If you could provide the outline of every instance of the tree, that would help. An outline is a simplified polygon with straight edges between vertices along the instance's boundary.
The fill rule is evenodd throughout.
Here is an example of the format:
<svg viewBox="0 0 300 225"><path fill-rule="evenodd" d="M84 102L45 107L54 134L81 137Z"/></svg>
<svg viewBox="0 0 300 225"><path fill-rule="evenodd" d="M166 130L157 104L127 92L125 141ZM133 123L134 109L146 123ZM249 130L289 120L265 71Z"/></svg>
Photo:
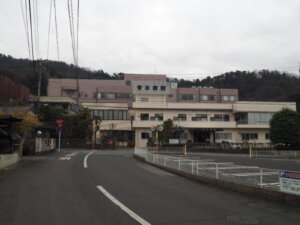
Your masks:
<svg viewBox="0 0 300 225"><path fill-rule="evenodd" d="M174 125L172 120L171 119L167 119L169 120L164 121L162 125L160 126L163 126L163 130L158 132L158 136L159 142L166 145L167 144L169 144L169 139L170 139L174 138L179 139L180 134L184 131L183 130L181 127L175 126ZM155 131L152 135L152 137L155 137Z"/></svg>
<svg viewBox="0 0 300 225"><path fill-rule="evenodd" d="M29 111L23 110L21 109L15 113L14 116L22 120L19 124L18 122L17 128L22 135L24 137L34 129L34 127L41 125L41 123L34 114Z"/></svg>
<svg viewBox="0 0 300 225"><path fill-rule="evenodd" d="M270 138L273 143L277 144L278 143L282 143L286 145L284 146L295 146L300 145L300 114L290 109L285 108L280 111L274 114L270 122Z"/></svg>

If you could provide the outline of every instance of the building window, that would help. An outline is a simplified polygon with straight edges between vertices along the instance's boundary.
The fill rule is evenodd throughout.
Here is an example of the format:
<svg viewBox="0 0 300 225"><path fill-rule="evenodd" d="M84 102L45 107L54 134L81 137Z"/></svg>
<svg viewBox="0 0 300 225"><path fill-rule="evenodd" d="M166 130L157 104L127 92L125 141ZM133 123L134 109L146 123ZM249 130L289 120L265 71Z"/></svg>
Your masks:
<svg viewBox="0 0 300 225"><path fill-rule="evenodd" d="M230 118L228 114L215 114L213 118L212 116L210 119L212 121L230 121Z"/></svg>
<svg viewBox="0 0 300 225"><path fill-rule="evenodd" d="M98 99L130 99L132 98L132 94L130 93L97 93L96 96Z"/></svg>
<svg viewBox="0 0 300 225"><path fill-rule="evenodd" d="M142 121L150 120L149 119L149 114L141 114L140 117Z"/></svg>
<svg viewBox="0 0 300 225"><path fill-rule="evenodd" d="M148 134L150 133L144 132L141 133L141 138L144 139L149 139L150 135Z"/></svg>
<svg viewBox="0 0 300 225"><path fill-rule="evenodd" d="M216 140L232 140L232 133L216 133L215 136Z"/></svg>
<svg viewBox="0 0 300 225"><path fill-rule="evenodd" d="M149 85L145 86L145 90L149 90L151 88L148 86Z"/></svg>
<svg viewBox="0 0 300 225"><path fill-rule="evenodd" d="M187 119L186 114L178 114L178 121L186 121Z"/></svg>
<svg viewBox="0 0 300 225"><path fill-rule="evenodd" d="M263 112L252 112L247 114L247 121L245 121L249 124L268 124L271 119L273 115L273 113Z"/></svg>
<svg viewBox="0 0 300 225"><path fill-rule="evenodd" d="M265 139L268 140L270 139L270 137L269 133L265 133Z"/></svg>
<svg viewBox="0 0 300 225"><path fill-rule="evenodd" d="M166 90L166 86L163 85L160 87L161 91L165 91Z"/></svg>
<svg viewBox="0 0 300 225"><path fill-rule="evenodd" d="M184 94L180 95L180 100L195 100L195 95L191 94Z"/></svg>
<svg viewBox="0 0 300 225"><path fill-rule="evenodd" d="M242 140L254 140L258 139L258 134L256 133L242 133L241 136L242 136Z"/></svg>
<svg viewBox="0 0 300 225"><path fill-rule="evenodd" d="M203 101L215 101L216 99L216 95L202 95L201 98Z"/></svg>
<svg viewBox="0 0 300 225"><path fill-rule="evenodd" d="M141 85L137 85L137 89L140 90L142 90L142 86Z"/></svg>
<svg viewBox="0 0 300 225"><path fill-rule="evenodd" d="M228 96L229 95L224 95L223 97L222 95L222 100L225 101L235 101L235 96L230 95Z"/></svg>
<svg viewBox="0 0 300 225"><path fill-rule="evenodd" d="M208 119L207 114L196 114L196 116L194 117L192 117L192 121L207 121Z"/></svg>
<svg viewBox="0 0 300 225"><path fill-rule="evenodd" d="M143 98L142 96L141 101L142 102L148 102L149 100L149 98Z"/></svg>
<svg viewBox="0 0 300 225"><path fill-rule="evenodd" d="M158 90L158 88L155 84L155 86L153 86L153 90L156 91Z"/></svg>
<svg viewBox="0 0 300 225"><path fill-rule="evenodd" d="M126 80L126 86L131 86L131 81L130 80Z"/></svg>
<svg viewBox="0 0 300 225"><path fill-rule="evenodd" d="M93 117L94 119L109 120L127 120L127 111L125 110L93 110Z"/></svg>
<svg viewBox="0 0 300 225"><path fill-rule="evenodd" d="M163 121L163 114L155 114L155 120L158 121Z"/></svg>

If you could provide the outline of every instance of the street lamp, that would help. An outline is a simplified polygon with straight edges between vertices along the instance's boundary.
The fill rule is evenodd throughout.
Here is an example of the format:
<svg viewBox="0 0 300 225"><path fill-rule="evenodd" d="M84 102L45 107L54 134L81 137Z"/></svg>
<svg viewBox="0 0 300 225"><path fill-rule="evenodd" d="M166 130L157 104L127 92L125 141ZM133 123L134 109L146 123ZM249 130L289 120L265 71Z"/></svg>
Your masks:
<svg viewBox="0 0 300 225"><path fill-rule="evenodd" d="M156 132L156 153L158 153L158 132L161 131L159 132L163 131L163 126L155 126L157 127L153 126L151 127L151 131Z"/></svg>

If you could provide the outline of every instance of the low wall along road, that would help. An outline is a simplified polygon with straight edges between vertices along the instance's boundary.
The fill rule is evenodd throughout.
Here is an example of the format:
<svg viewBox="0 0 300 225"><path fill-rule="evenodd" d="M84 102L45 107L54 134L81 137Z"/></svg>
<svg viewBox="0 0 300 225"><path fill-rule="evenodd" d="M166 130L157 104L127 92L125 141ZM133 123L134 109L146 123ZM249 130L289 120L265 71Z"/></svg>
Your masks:
<svg viewBox="0 0 300 225"><path fill-rule="evenodd" d="M18 153L13 153L11 154L0 154L0 170L13 165L20 161L20 157Z"/></svg>

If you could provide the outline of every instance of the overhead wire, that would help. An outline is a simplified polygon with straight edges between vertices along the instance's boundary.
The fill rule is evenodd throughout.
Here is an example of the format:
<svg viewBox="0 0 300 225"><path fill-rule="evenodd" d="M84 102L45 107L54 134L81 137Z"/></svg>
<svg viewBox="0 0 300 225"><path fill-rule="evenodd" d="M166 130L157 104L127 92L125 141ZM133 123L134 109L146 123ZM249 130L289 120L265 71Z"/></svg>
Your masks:
<svg viewBox="0 0 300 225"><path fill-rule="evenodd" d="M29 19L30 29L31 45L31 58L33 62L33 66L34 64L35 55L34 52L34 45L33 32L33 28L32 21L33 23L32 15L31 0L28 0L28 5Z"/></svg>
<svg viewBox="0 0 300 225"><path fill-rule="evenodd" d="M33 0L32 4L33 8L33 16L34 26L35 40L36 54L36 58L39 58L40 56L39 38L39 24L38 19L39 21L38 16L38 5L37 0Z"/></svg>
<svg viewBox="0 0 300 225"><path fill-rule="evenodd" d="M26 0L25 0L24 5L25 3L25 10L23 4L23 0L20 0L22 13L23 22L25 30L26 38L27 45L28 49L29 58L31 58L31 53L29 39L28 25L27 10L27 4Z"/></svg>
<svg viewBox="0 0 300 225"><path fill-rule="evenodd" d="M53 0L50 0L50 8L49 17L48 32L47 48L47 61L49 58L49 47L50 41L51 25L52 10L52 6Z"/></svg>
<svg viewBox="0 0 300 225"><path fill-rule="evenodd" d="M77 17L76 22L76 37L75 34L75 28L74 19L73 0L69 0L67 1L69 20L70 29L71 41L73 55L73 59L75 67L74 66L75 71L77 88L77 95L78 93L77 99L77 103L78 103L80 96L79 86L78 75L78 46L79 28L79 0L77 0L77 4L76 17Z"/></svg>
<svg viewBox="0 0 300 225"><path fill-rule="evenodd" d="M57 0L53 0L54 6L55 22L56 38L57 54L57 59L59 62L60 57L59 46L58 29L57 16L56 1Z"/></svg>

